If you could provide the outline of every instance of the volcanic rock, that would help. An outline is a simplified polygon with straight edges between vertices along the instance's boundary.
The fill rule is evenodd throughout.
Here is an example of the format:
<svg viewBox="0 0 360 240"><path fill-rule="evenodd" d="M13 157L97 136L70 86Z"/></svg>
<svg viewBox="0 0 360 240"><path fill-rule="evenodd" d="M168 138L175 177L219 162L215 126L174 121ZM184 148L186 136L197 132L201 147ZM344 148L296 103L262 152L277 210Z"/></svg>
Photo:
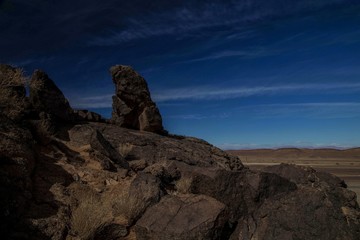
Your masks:
<svg viewBox="0 0 360 240"><path fill-rule="evenodd" d="M110 70L116 89L115 95L113 97L113 106L112 121L118 125L124 127L144 131L163 133L164 131L162 124L162 119L159 111L155 104L151 99L147 84L144 78L142 77L129 66L117 65L110 68Z"/></svg>

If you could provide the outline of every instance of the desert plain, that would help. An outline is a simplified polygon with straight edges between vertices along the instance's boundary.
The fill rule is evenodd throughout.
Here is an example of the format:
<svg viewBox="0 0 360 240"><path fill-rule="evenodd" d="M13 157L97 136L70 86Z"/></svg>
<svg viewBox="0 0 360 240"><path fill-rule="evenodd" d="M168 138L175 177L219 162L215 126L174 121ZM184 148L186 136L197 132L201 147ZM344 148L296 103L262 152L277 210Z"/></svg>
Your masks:
<svg viewBox="0 0 360 240"><path fill-rule="evenodd" d="M356 193L358 202L360 203L360 148L354 148L342 150L336 149L311 149L289 148L281 148L279 149L262 149L240 150L228 150L227 152L233 155L239 156L243 163L251 169L260 170L267 166L283 163L294 164L311 167L318 171L323 171L331 173L339 177L345 181L349 189Z"/></svg>

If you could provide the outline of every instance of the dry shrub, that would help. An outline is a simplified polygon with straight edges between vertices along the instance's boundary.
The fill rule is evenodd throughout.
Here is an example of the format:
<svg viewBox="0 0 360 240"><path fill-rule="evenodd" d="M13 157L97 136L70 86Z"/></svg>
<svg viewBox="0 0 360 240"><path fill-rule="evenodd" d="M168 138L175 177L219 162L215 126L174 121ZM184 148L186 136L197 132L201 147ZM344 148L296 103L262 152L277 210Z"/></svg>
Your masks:
<svg viewBox="0 0 360 240"><path fill-rule="evenodd" d="M175 185L177 192L182 193L189 193L193 179L189 176L185 176L181 178L175 183Z"/></svg>
<svg viewBox="0 0 360 240"><path fill-rule="evenodd" d="M133 180L128 182L128 188L122 188L118 194L114 195L114 199L113 210L114 216L123 216L128 220L128 224L131 225L145 212L147 208L156 203L160 200L161 192L160 187L160 183L156 180L152 178L145 178L141 180L137 181L136 176ZM133 185L134 181L136 183ZM147 181L151 181L151 183Z"/></svg>
<svg viewBox="0 0 360 240"><path fill-rule="evenodd" d="M132 196L127 192L123 192L115 198L114 199L114 203L112 207L115 216L121 215L125 217L128 221L128 222L131 226L131 223L135 221L138 217L144 210L147 206L146 200L145 202L144 199L140 198L137 196Z"/></svg>
<svg viewBox="0 0 360 240"><path fill-rule="evenodd" d="M29 79L25 77L24 72L22 69L18 68L13 68L9 66L5 65L1 65L0 68L0 88L12 87L21 86L25 86L28 80Z"/></svg>
<svg viewBox="0 0 360 240"><path fill-rule="evenodd" d="M84 197L81 198L78 207L72 212L71 227L71 233L76 236L82 240L90 240L94 238L95 234L103 228L106 224L112 220L111 210L110 206L106 203L102 202L100 197L94 192L89 192L89 194L84 194Z"/></svg>
<svg viewBox="0 0 360 240"><path fill-rule="evenodd" d="M28 79L24 75L22 69L13 68L7 65L0 65L0 110L8 117L13 120L17 120L20 119L23 111L26 106L25 95L25 85Z"/></svg>

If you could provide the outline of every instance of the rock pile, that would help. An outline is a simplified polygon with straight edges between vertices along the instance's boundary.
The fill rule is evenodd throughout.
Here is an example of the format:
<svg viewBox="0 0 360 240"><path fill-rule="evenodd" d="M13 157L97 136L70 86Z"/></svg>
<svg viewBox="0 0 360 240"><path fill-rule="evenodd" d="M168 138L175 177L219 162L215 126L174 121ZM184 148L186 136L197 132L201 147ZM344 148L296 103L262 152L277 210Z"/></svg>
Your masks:
<svg viewBox="0 0 360 240"><path fill-rule="evenodd" d="M266 168L263 172L252 171L245 167L237 157L231 156L200 139L162 134L161 116L151 99L144 79L130 68L118 65L111 69L117 89L114 104L113 124L106 122L100 117L85 111L74 111L61 92L45 73L37 71L33 75L30 86L30 98L26 97L24 85L13 81L16 69L6 65L0 65L0 84L2 93L0 119L0 223L0 233L3 239L51 240L150 239L200 239L299 240L360 239L360 212L355 193L347 189L344 181L328 173L317 172L313 169L284 164Z"/></svg>

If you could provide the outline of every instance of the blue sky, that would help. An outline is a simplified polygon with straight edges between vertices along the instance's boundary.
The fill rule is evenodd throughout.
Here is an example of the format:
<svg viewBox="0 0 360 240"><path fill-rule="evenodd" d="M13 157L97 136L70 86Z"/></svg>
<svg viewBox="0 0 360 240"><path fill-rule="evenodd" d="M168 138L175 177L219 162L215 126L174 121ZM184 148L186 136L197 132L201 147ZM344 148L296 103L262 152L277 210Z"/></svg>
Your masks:
<svg viewBox="0 0 360 240"><path fill-rule="evenodd" d="M36 68L44 69L63 91L73 107L91 109L109 118L111 114L111 97L115 90L107 69L114 64L131 65L147 79L154 100L160 109L166 129L173 133L198 137L223 148L271 148L292 146L301 147L355 147L360 145L360 1L343 0L295 1L286 0L190 1L137 0L131 1L100 0L56 1L34 0L35 1L7 0L0 2L0 60L23 68L30 74Z"/></svg>

